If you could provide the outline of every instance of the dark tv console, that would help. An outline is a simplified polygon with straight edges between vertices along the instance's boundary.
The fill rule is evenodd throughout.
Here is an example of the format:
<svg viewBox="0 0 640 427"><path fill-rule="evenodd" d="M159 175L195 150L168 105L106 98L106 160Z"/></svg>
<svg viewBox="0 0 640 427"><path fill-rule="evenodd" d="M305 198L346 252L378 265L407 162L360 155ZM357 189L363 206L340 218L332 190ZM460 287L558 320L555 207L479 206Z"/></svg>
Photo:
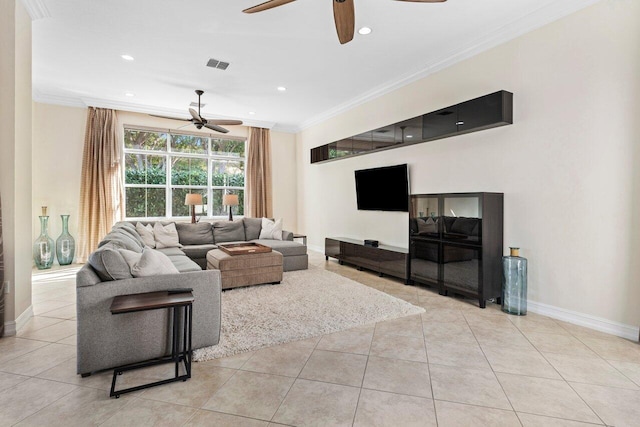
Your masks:
<svg viewBox="0 0 640 427"><path fill-rule="evenodd" d="M406 283L408 277L409 249L385 245L372 246L365 245L364 241L341 237L325 238L325 257L327 261L331 257L337 259L340 264L348 263L355 266L360 270L365 269L377 272L380 276L387 275L403 279Z"/></svg>

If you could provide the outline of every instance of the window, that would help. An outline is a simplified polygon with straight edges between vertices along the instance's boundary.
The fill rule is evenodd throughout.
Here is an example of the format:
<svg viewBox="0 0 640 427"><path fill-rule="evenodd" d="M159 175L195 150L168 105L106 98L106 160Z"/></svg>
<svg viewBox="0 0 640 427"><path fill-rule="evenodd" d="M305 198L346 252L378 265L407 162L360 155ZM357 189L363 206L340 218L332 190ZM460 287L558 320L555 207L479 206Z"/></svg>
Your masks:
<svg viewBox="0 0 640 427"><path fill-rule="evenodd" d="M212 137L192 134L130 128L125 128L124 134L125 178L125 214L127 218L166 217L186 217L190 215L189 206L184 205L185 197L187 193L200 193L203 197L203 212L196 206L196 212L210 217L227 215L222 204L222 194L237 194L239 198L239 206L235 208L237 215L244 215L245 149L245 140Z"/></svg>

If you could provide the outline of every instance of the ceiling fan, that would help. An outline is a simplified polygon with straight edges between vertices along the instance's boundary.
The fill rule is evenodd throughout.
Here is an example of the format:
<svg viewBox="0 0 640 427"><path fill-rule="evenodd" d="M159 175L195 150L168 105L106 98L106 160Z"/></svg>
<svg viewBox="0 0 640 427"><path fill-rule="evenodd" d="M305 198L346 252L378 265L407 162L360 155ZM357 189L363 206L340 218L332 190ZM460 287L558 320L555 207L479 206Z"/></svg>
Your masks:
<svg viewBox="0 0 640 427"><path fill-rule="evenodd" d="M332 0L333 4L334 18L338 37L341 44L345 44L353 39L355 23L354 0ZM259 12L273 8L295 1L296 0L271 0L243 10L244 13L254 13ZM444 2L447 0L396 0L399 1L425 3L433 3Z"/></svg>
<svg viewBox="0 0 640 427"><path fill-rule="evenodd" d="M200 112L201 106L200 97L203 95L204 91L200 90L195 90L195 92L198 96L198 111L196 112L193 108L189 108L189 112L192 117L191 119L187 119L156 115L152 115L152 116L177 120L187 121L192 122L199 130L203 127L222 133L227 133L230 131L220 125L241 125L244 123L239 120L213 119L206 119L202 117Z"/></svg>

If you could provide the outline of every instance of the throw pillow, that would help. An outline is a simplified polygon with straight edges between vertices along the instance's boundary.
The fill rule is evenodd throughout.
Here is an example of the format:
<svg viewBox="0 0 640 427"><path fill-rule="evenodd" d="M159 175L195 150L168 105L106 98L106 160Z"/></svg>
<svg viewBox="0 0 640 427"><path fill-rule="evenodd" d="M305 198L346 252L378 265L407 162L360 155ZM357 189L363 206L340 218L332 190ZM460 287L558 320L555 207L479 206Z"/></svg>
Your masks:
<svg viewBox="0 0 640 427"><path fill-rule="evenodd" d="M157 249L175 247L182 247L179 241L179 238L175 224L176 223L170 223L166 225L162 225L160 222L156 222L153 227L154 236L155 242L155 246Z"/></svg>
<svg viewBox="0 0 640 427"><path fill-rule="evenodd" d="M262 218L262 226L260 234L259 239L267 239L282 240L282 218L275 221L266 218Z"/></svg>
<svg viewBox="0 0 640 427"><path fill-rule="evenodd" d="M153 227L151 224L147 224L146 226L139 222L137 222L136 226L136 230L140 236L145 245L151 248L155 248L156 246L153 229Z"/></svg>
<svg viewBox="0 0 640 427"><path fill-rule="evenodd" d="M180 272L177 269L173 264L168 256L157 250L147 247L145 247L142 253L138 253L124 249L120 249L119 251L129 266L133 277L142 277L166 274L176 274Z"/></svg>
<svg viewBox="0 0 640 427"><path fill-rule="evenodd" d="M430 217L426 219L426 220L418 218L417 221L418 228L418 232L419 234L424 233L436 233L438 232L437 227L437 222L432 218Z"/></svg>
<svg viewBox="0 0 640 427"><path fill-rule="evenodd" d="M132 277L129 267L126 261L120 253L123 247L122 243L116 242L112 242L104 245L89 255L88 261L102 281L106 281L127 279ZM134 250L128 252L136 253Z"/></svg>

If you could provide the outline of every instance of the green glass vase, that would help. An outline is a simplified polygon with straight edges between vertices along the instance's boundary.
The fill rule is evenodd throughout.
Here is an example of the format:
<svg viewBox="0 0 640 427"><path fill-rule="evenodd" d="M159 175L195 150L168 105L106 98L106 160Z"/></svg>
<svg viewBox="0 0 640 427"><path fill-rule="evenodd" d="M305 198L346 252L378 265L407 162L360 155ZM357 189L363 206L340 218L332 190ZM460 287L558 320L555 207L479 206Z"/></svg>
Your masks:
<svg viewBox="0 0 640 427"><path fill-rule="evenodd" d="M51 268L54 260L54 252L55 248L53 239L48 234L48 216L39 216L41 229L41 232L39 236L35 241L33 247L33 256L36 267L41 270Z"/></svg>
<svg viewBox="0 0 640 427"><path fill-rule="evenodd" d="M527 311L527 259L519 256L519 248L511 247L509 256L504 256L502 260L503 264L502 304L501 307L504 312L515 315L526 315Z"/></svg>
<svg viewBox="0 0 640 427"><path fill-rule="evenodd" d="M68 224L70 215L65 214L61 216L63 228L62 232L56 241L56 254L59 265L70 265L73 261L75 253L75 240L69 232L68 229Z"/></svg>

